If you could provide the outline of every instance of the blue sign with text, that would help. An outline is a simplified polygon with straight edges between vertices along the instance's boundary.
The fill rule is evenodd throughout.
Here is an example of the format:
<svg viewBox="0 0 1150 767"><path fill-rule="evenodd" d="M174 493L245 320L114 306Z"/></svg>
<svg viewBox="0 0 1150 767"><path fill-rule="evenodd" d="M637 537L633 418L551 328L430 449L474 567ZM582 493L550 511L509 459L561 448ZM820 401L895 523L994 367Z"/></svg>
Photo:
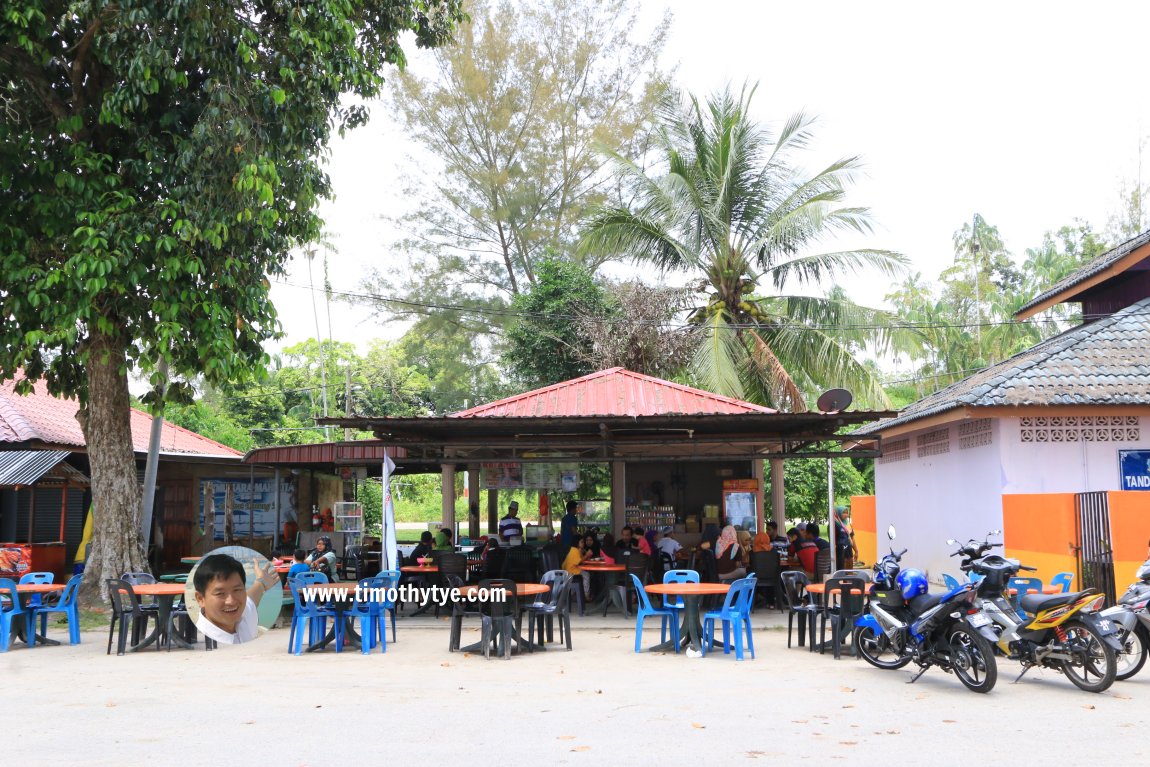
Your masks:
<svg viewBox="0 0 1150 767"><path fill-rule="evenodd" d="M1150 450L1123 450L1119 452L1121 483L1121 490L1139 490L1150 491Z"/></svg>

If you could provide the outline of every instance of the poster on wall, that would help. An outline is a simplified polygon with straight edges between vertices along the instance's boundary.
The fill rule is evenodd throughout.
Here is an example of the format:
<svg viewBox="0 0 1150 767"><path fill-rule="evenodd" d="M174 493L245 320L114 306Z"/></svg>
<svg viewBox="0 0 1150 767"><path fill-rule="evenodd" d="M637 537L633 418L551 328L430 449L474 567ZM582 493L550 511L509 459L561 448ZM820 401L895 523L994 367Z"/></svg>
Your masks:
<svg viewBox="0 0 1150 767"><path fill-rule="evenodd" d="M250 533L256 537L273 537L277 528L274 492L275 481L269 478L257 479L251 484L248 479L232 478L214 478L201 480L199 517L200 527L204 530L204 507L207 484L212 486L215 516L214 539L223 541L225 532L225 506L228 485L232 487L232 506L233 534L235 538L246 538ZM295 516L290 487L281 486L280 508L283 520Z"/></svg>
<svg viewBox="0 0 1150 767"><path fill-rule="evenodd" d="M501 462L497 463L482 463L481 468L481 482L483 489L520 489L524 487L523 476L523 464L516 462Z"/></svg>
<svg viewBox="0 0 1150 767"><path fill-rule="evenodd" d="M1119 450L1120 474L1120 486L1122 490L1131 491L1150 491L1150 450Z"/></svg>

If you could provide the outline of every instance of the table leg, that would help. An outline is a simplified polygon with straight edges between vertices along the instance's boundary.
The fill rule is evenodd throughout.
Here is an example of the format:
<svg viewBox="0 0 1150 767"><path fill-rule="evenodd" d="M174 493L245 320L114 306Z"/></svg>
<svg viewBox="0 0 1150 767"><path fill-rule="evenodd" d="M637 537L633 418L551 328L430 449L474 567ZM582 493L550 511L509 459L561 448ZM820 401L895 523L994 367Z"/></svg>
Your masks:
<svg viewBox="0 0 1150 767"><path fill-rule="evenodd" d="M49 638L36 632L35 620L30 612L29 604L33 595L24 595L23 602L23 606L24 610L19 623L20 628L16 632L17 638L27 643L30 635L29 631L35 634L35 643L51 646L58 646L61 642Z"/></svg>
<svg viewBox="0 0 1150 767"><path fill-rule="evenodd" d="M156 625L150 634L138 643L128 648L129 652L136 652L158 642L166 635L167 622L174 600L174 595L157 595L157 604Z"/></svg>
<svg viewBox="0 0 1150 767"><path fill-rule="evenodd" d="M702 644L702 631L699 608L701 597L693 595L685 595L685 607L684 624L687 630L689 638L690 648L696 652L701 652Z"/></svg>
<svg viewBox="0 0 1150 767"><path fill-rule="evenodd" d="M360 649L362 644L363 639L354 628L355 618L347 616L346 611L336 608L336 615L334 621L344 621L344 634L349 643L356 649ZM307 648L306 652L315 652L326 648L329 644L335 640L335 626L332 627L321 641ZM337 652L342 650L342 647L337 647Z"/></svg>

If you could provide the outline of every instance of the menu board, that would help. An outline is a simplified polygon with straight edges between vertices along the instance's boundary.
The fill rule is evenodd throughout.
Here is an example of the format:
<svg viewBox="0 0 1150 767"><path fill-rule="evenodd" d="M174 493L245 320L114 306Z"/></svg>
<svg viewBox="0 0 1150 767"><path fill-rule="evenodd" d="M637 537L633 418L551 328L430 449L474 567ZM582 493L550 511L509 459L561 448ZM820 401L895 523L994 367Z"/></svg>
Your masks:
<svg viewBox="0 0 1150 767"><path fill-rule="evenodd" d="M578 485L578 464L570 463L535 463L503 462L482 464L482 488L487 489L530 489L575 492Z"/></svg>

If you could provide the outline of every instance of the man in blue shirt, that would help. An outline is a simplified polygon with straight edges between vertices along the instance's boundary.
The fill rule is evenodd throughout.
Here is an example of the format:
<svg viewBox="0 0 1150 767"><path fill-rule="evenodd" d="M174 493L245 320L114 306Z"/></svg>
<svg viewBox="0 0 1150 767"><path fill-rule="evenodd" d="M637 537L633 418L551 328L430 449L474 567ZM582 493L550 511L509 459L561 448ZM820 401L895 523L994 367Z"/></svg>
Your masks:
<svg viewBox="0 0 1150 767"><path fill-rule="evenodd" d="M561 521L560 544L568 549L576 544L578 537L577 529L578 519L576 513L578 506L577 502L573 500L569 500L566 505L566 513Z"/></svg>

